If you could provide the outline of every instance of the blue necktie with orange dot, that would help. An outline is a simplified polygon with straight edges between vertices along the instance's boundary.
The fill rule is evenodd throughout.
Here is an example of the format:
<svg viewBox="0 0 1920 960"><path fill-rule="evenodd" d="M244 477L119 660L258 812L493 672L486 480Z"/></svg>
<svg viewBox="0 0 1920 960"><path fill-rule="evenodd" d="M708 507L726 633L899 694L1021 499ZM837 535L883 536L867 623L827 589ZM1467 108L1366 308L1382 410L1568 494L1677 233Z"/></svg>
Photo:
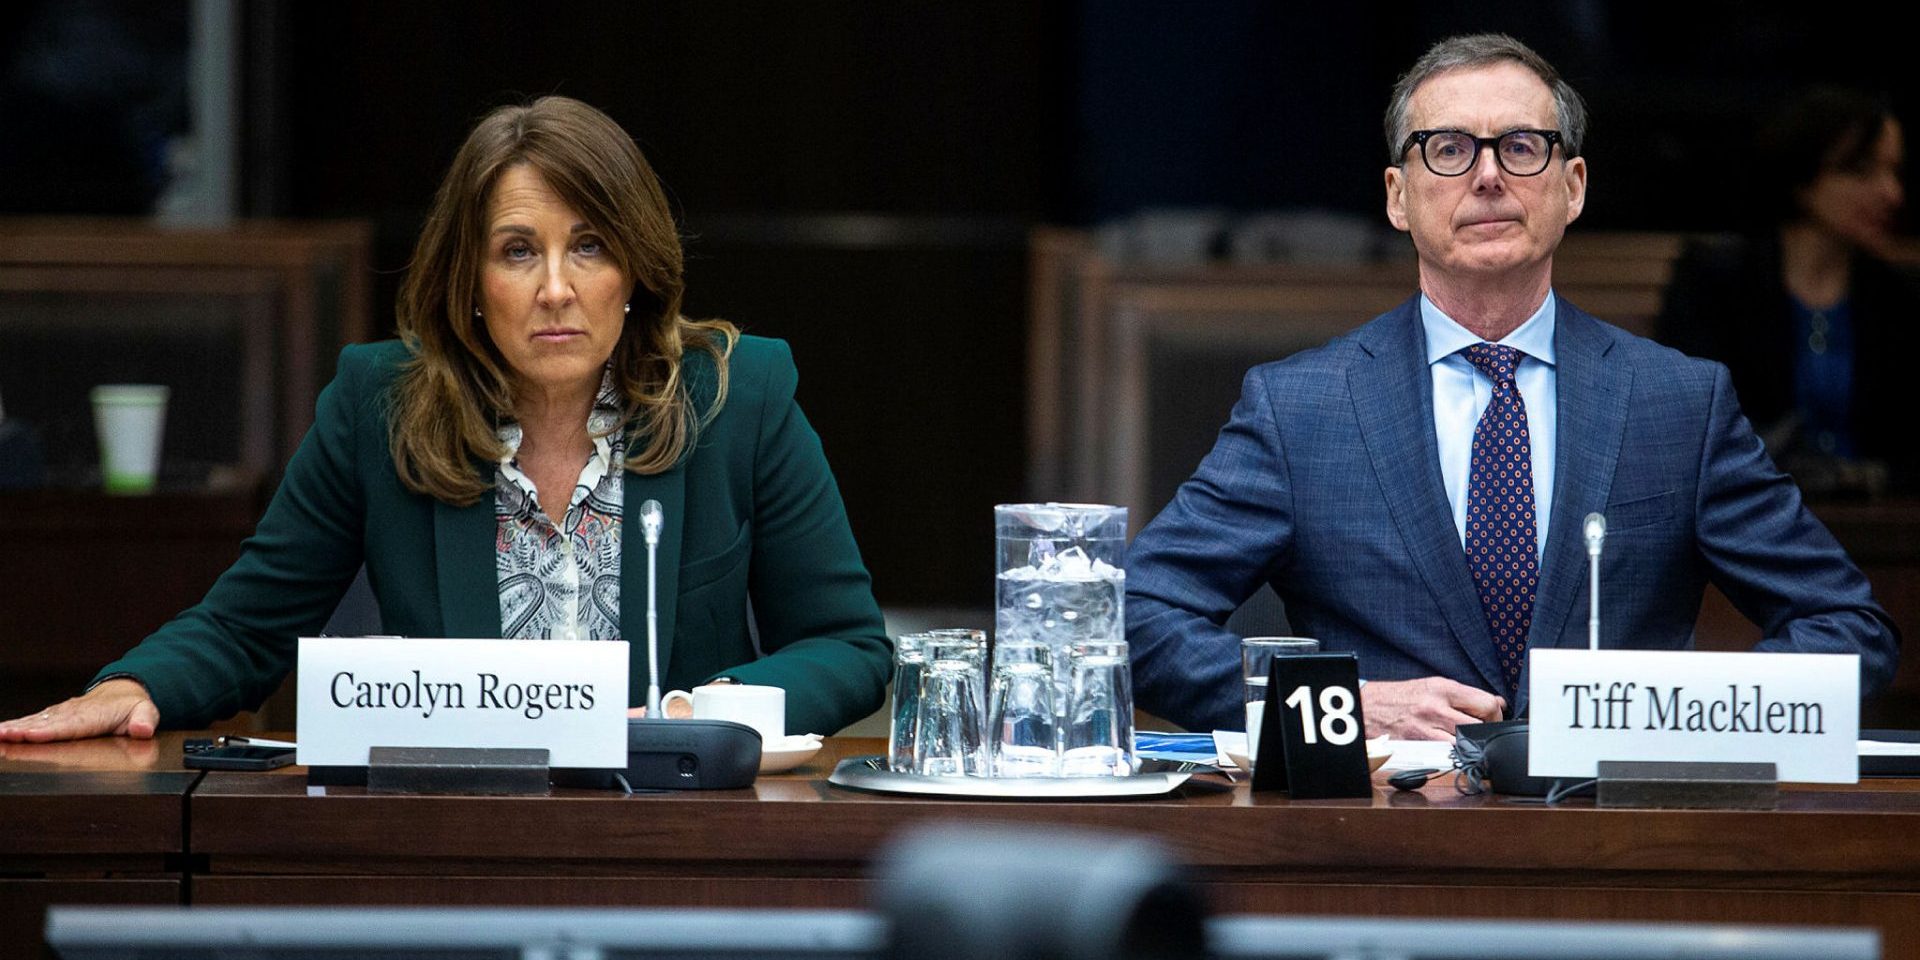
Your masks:
<svg viewBox="0 0 1920 960"><path fill-rule="evenodd" d="M1483 342L1463 349L1462 354L1493 381L1492 398L1475 428L1472 444L1466 520L1465 552L1506 680L1511 704L1525 656L1538 577L1537 534L1527 413L1513 377L1520 354L1516 348Z"/></svg>

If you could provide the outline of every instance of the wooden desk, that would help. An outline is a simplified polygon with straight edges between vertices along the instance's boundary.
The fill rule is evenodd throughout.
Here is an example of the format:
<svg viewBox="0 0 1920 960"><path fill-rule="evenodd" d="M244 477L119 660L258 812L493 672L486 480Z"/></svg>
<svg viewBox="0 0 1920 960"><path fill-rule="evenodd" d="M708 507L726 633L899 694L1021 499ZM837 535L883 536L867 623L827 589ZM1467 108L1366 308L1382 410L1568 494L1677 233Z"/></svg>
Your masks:
<svg viewBox="0 0 1920 960"><path fill-rule="evenodd" d="M0 958L40 958L44 910L51 904L173 905L183 902L184 799L200 774L178 767L179 744L176 736L170 745L119 738L50 745L0 744Z"/></svg>
<svg viewBox="0 0 1920 960"><path fill-rule="evenodd" d="M56 408L34 404L60 398L68 410L86 410L82 388L96 383L104 344L139 344L156 351L173 339L193 332L211 339L191 342L233 348L238 369L219 386L188 377L208 372L119 367L120 378L173 384L172 414L235 412L233 462L261 475L281 469L310 424L314 399L331 374L338 347L367 339L373 333L373 224L361 221L239 221L219 228L174 228L135 219L0 217L0 342L30 357L66 358L92 346L87 375L73 376L81 364L65 363L9 371L19 382L8 383L12 412L45 425L61 421ZM218 399L205 395L222 387L238 389Z"/></svg>
<svg viewBox="0 0 1920 960"><path fill-rule="evenodd" d="M1855 787L1789 790L1774 812L1601 811L1582 800L1559 809L1458 794L1446 783L1406 796L1381 788L1370 801L1302 803L1250 794L1244 786L1163 800L1098 803L978 803L905 799L843 790L823 782L837 757L880 752L879 740L834 741L806 767L742 791L621 796L563 791L543 798L377 797L355 788L309 789L300 775L211 774L193 795L195 855L206 859L194 885L196 903L691 905L853 907L866 903L865 865L874 852L901 829L936 820L994 820L1045 826L1085 826L1160 837L1197 870L1218 912L1246 912L1847 924L1880 927L1891 956L1920 956L1920 781L1878 781Z"/></svg>
<svg viewBox="0 0 1920 960"><path fill-rule="evenodd" d="M867 902L866 866L876 850L903 828L938 820L993 820L1049 827L1094 827L1161 838L1194 867L1217 912L1242 912L1836 924L1878 927L1890 957L1920 957L1920 781L1871 781L1853 787L1789 789L1776 812L1595 810L1584 800L1553 809L1484 797L1461 797L1443 782L1404 796L1381 787L1370 800L1295 803L1233 787L1159 800L1098 803L1000 803L917 800L844 791L823 782L836 758L879 751L879 740L843 740L792 774L766 777L746 791L633 795L564 790L534 798L384 796L353 788L310 788L298 767L262 774L211 773L185 794L191 814L187 881L194 904L456 904L859 907ZM132 858L127 849L167 844L154 825L88 829L89 809L132 811L141 797L114 797L102 784L153 782L165 766L151 757L114 757L115 741L98 741L83 759L101 774L30 768L32 747L0 758L0 870L56 859L100 873L104 862L164 863L154 853ZM178 733L158 745L157 757L178 758Z"/></svg>

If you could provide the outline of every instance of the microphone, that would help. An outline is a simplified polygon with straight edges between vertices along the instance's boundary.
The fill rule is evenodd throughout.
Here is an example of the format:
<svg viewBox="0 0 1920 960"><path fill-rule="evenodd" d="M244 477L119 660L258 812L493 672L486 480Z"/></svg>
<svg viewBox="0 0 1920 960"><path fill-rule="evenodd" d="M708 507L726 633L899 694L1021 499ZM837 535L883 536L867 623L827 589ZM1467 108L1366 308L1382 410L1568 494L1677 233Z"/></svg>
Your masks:
<svg viewBox="0 0 1920 960"><path fill-rule="evenodd" d="M658 500L649 499L642 504L641 519L644 539L649 548L657 547L664 523L664 514L662 506Z"/></svg>
<svg viewBox="0 0 1920 960"><path fill-rule="evenodd" d="M1595 512L1587 515L1583 525L1583 533L1590 564L1590 594L1589 645L1591 650L1598 650L1600 646L1600 617L1599 608L1600 562L1606 531L1606 520L1602 513Z"/></svg>
<svg viewBox="0 0 1920 960"><path fill-rule="evenodd" d="M646 546L648 567L646 624L649 668L649 683L647 693L647 708L649 717L661 717L661 695L659 684L657 623L657 551L664 522L664 512L659 500L648 499L641 506L641 525Z"/></svg>

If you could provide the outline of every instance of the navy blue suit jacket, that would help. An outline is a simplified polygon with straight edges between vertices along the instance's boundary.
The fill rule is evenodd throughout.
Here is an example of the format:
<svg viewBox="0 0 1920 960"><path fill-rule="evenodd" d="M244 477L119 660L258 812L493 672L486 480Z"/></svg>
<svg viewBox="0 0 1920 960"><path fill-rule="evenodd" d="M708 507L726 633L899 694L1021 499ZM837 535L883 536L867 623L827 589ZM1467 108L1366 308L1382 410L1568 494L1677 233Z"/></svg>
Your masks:
<svg viewBox="0 0 1920 960"><path fill-rule="evenodd" d="M1494 648L1443 488L1434 429L1431 382L1416 297L1346 336L1247 373L1240 399L1211 452L1165 510L1137 536L1128 555L1127 627L1139 706L1193 730L1243 726L1237 640L1221 624L1265 582L1282 597L1294 633L1319 638L1327 651L1355 651L1364 678L1395 680L1437 675L1506 695ZM1899 634L1838 542L1804 507L1796 486L1775 468L1740 410L1723 365L1692 358L1606 324L1560 300L1556 320L1558 431L1553 505L1529 642L1531 647L1585 647L1588 572L1580 527L1588 512L1603 511L1609 524L1602 571L1602 647L1664 649L1689 648L1705 584L1710 581L1764 631L1761 650L1859 653L1865 689L1885 686L1897 663ZM1510 714L1525 714L1525 674Z"/></svg>

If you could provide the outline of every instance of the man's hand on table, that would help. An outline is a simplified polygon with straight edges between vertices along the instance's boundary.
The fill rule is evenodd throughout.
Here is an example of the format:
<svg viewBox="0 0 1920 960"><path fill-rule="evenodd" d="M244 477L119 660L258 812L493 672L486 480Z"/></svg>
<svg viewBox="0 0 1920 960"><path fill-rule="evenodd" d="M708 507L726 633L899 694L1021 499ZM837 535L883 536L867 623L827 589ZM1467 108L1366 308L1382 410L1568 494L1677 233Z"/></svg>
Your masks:
<svg viewBox="0 0 1920 960"><path fill-rule="evenodd" d="M1461 724L1500 721L1506 705L1504 699L1488 692L1441 677L1427 677L1405 681L1370 680L1360 690L1368 737L1385 735L1398 739L1427 740L1453 740L1456 727Z"/></svg>
<svg viewBox="0 0 1920 960"><path fill-rule="evenodd" d="M113 735L147 739L153 737L160 720L159 712L143 684L128 678L116 678L101 683L82 695L52 706L38 713L0 723L0 741L27 742L45 742Z"/></svg>

